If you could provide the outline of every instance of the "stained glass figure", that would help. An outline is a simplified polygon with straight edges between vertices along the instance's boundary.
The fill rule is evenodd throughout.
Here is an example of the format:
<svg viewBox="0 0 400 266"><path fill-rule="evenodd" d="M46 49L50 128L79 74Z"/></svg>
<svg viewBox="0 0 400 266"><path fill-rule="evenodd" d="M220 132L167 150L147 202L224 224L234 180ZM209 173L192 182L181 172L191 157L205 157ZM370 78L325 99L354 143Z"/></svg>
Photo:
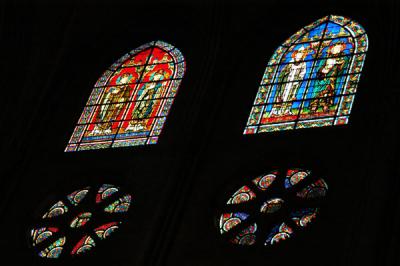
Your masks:
<svg viewBox="0 0 400 266"><path fill-rule="evenodd" d="M32 247L39 256L43 258L66 258L77 255L82 255L95 248L97 242L101 240L108 239L124 222L133 197L129 194L123 193L119 187L109 184L104 184L96 188L87 187L70 193L66 197L50 207L45 213L35 224L30 231L29 235Z"/></svg>
<svg viewBox="0 0 400 266"><path fill-rule="evenodd" d="M368 47L368 37L363 28L357 23L345 17L329 15L301 29L286 41L274 52L267 66L245 129L244 134L252 134L285 130L347 124L353 103Z"/></svg>
<svg viewBox="0 0 400 266"><path fill-rule="evenodd" d="M185 61L180 51L171 45L161 41L153 41L135 49L123 56L106 70L96 83L75 129L66 148L66 152L114 147L121 147L151 144L156 144L185 72Z"/></svg>
<svg viewBox="0 0 400 266"><path fill-rule="evenodd" d="M248 180L245 185L241 186L239 190L233 192L217 217L217 222L221 236L227 242L237 245L245 246L260 245L265 246L274 245L290 238L294 235L298 234L307 226L315 220L319 211L319 207L327 193L328 187L325 181L311 171L297 168L292 168L285 171L279 170L272 171L264 175Z"/></svg>

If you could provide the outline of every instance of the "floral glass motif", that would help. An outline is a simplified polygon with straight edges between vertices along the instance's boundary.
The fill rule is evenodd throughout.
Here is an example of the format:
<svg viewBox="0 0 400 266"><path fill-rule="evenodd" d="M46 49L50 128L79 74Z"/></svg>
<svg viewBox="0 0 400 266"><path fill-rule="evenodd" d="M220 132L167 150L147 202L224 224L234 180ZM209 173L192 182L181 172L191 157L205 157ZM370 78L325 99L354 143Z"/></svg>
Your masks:
<svg viewBox="0 0 400 266"><path fill-rule="evenodd" d="M78 256L86 253L95 247L97 242L101 240L108 239L124 222L132 200L132 196L123 192L116 186L109 184L104 184L95 190L89 187L75 191L53 205L49 209L35 224L30 231L30 237L32 248L40 257L53 259L61 257ZM76 236L78 236L79 241L77 242Z"/></svg>
<svg viewBox="0 0 400 266"><path fill-rule="evenodd" d="M310 171L306 171L299 169L291 169L287 172L287 176L285 180L285 188L289 188L295 185L305 178L310 174Z"/></svg>
<svg viewBox="0 0 400 266"><path fill-rule="evenodd" d="M297 196L306 199L311 199L316 198L323 197L326 195L328 188L327 184L326 183L323 179L320 179L312 183L300 191L296 194Z"/></svg>
<svg viewBox="0 0 400 266"><path fill-rule="evenodd" d="M247 213L237 212L235 213L225 213L220 216L220 222L219 220L220 230L221 234L222 234L229 231L234 227L241 223L243 221L247 219L249 215Z"/></svg>
<svg viewBox="0 0 400 266"><path fill-rule="evenodd" d="M243 202L251 200L256 196L254 192L251 191L247 186L243 186L243 187L233 194L233 196L228 200L227 204L239 204Z"/></svg>
<svg viewBox="0 0 400 266"><path fill-rule="evenodd" d="M110 213L118 213L127 212L129 208L131 201L131 196L129 195L127 195L123 197L112 203L106 207L105 207L104 211Z"/></svg>
<svg viewBox="0 0 400 266"><path fill-rule="evenodd" d="M297 168L293 168L285 171L272 171L266 174L255 178L249 181L232 195L224 205L223 210L217 217L219 230L223 239L232 244L245 246L260 245L268 246L273 245L288 239L299 233L307 226L315 220L319 211L319 206L326 195L328 187L323 179L315 175L310 171ZM247 196L240 195L244 192ZM239 199L233 203L233 199Z"/></svg>
<svg viewBox="0 0 400 266"><path fill-rule="evenodd" d="M42 242L53 235L55 233L60 229L52 227L45 228L47 227L43 227L38 229L33 229L31 230L32 244L34 246Z"/></svg>
<svg viewBox="0 0 400 266"><path fill-rule="evenodd" d="M103 184L100 188L96 196L96 203L100 203L101 202L112 195L113 194L117 192L118 192L118 188L112 185L108 184Z"/></svg>
<svg viewBox="0 0 400 266"><path fill-rule="evenodd" d="M257 230L257 224L253 224L244 229L239 233L232 239L232 243L240 245L249 246L255 244L256 240L256 236L255 233Z"/></svg>
<svg viewBox="0 0 400 266"><path fill-rule="evenodd" d="M284 202L285 201L279 198L274 198L269 200L268 200L265 202L263 204L260 209L261 214L262 213L266 213L269 214L273 213L277 211L283 206Z"/></svg>
<svg viewBox="0 0 400 266"><path fill-rule="evenodd" d="M121 223L119 222L112 222L100 226L94 229L97 236L101 239L105 239L107 238L120 227L117 225Z"/></svg>
<svg viewBox="0 0 400 266"><path fill-rule="evenodd" d="M266 240L265 245L272 245L280 242L289 238L290 238L291 234L293 234L293 229L284 223L279 224L281 225L276 225L271 231Z"/></svg>
<svg viewBox="0 0 400 266"><path fill-rule="evenodd" d="M92 237L88 236L84 236L74 247L71 252L71 255L77 255L82 254L90 250L94 247L96 246L95 243L95 242Z"/></svg>
<svg viewBox="0 0 400 266"><path fill-rule="evenodd" d="M290 215L291 219L295 222L297 226L305 227L310 223L317 217L318 209L319 208L304 208L299 210L291 212Z"/></svg>
<svg viewBox="0 0 400 266"><path fill-rule="evenodd" d="M264 176L261 176L254 179L253 182L257 187L257 188L261 190L265 190L273 183L276 178L276 176L278 173L278 171L272 171L272 172Z"/></svg>
<svg viewBox="0 0 400 266"><path fill-rule="evenodd" d="M91 219L92 215L90 212L80 213L77 217L76 216L73 220L70 225L71 228L78 228L83 226Z"/></svg>
<svg viewBox="0 0 400 266"><path fill-rule="evenodd" d="M62 215L68 211L68 207L61 201L59 201L51 207L48 212L47 212L41 217L44 218L53 218Z"/></svg>
<svg viewBox="0 0 400 266"><path fill-rule="evenodd" d="M68 198L68 199L71 203L72 204L76 206L84 199L86 195L89 191L88 188L86 188L84 189L75 191L66 197Z"/></svg>
<svg viewBox="0 0 400 266"><path fill-rule="evenodd" d="M329 15L301 29L281 45L273 54L267 66L243 134L252 134L285 130L347 124L353 103L368 47L368 37L363 28L357 23L345 17Z"/></svg>
<svg viewBox="0 0 400 266"><path fill-rule="evenodd" d="M180 51L170 44L160 41L156 41L145 44L123 56L106 70L96 83L66 148L66 152L114 147L121 147L151 144L156 144L185 72L185 61Z"/></svg>
<svg viewBox="0 0 400 266"><path fill-rule="evenodd" d="M38 255L43 258L59 258L63 249L63 247L66 241L66 239L65 237L61 237L39 253Z"/></svg>

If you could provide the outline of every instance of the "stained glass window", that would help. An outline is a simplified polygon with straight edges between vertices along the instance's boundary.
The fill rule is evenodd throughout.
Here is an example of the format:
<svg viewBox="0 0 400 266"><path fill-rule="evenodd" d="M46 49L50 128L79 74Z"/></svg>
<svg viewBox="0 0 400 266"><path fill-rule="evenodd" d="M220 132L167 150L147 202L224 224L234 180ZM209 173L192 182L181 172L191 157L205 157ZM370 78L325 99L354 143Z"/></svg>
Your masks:
<svg viewBox="0 0 400 266"><path fill-rule="evenodd" d="M32 227L30 233L31 246L34 251L39 257L46 258L65 258L79 256L88 252L96 247L96 243L110 237L124 222L132 200L132 195L122 192L120 188L110 184L104 184L97 188L88 187L74 191L59 201L52 205L38 220Z"/></svg>
<svg viewBox="0 0 400 266"><path fill-rule="evenodd" d="M264 175L248 180L247 184L234 191L225 203L217 217L217 224L222 238L229 243L236 245L250 246L257 245L270 246L291 238L299 233L316 219L322 202L326 195L328 187L324 179L312 173L312 171L295 168L284 170L272 171Z"/></svg>
<svg viewBox="0 0 400 266"><path fill-rule="evenodd" d="M368 47L368 39L364 29L357 23L346 17L331 15L318 20L298 31L282 44L273 54L266 68L252 109L248 119L244 134L252 134L285 130L347 124L353 103Z"/></svg>
<svg viewBox="0 0 400 266"><path fill-rule="evenodd" d="M96 83L80 118L70 139L65 151L69 152L73 151L97 149L113 147L121 147L151 144L156 144L185 72L185 61L180 51L170 44L160 41L156 41L144 45L124 55L106 70Z"/></svg>

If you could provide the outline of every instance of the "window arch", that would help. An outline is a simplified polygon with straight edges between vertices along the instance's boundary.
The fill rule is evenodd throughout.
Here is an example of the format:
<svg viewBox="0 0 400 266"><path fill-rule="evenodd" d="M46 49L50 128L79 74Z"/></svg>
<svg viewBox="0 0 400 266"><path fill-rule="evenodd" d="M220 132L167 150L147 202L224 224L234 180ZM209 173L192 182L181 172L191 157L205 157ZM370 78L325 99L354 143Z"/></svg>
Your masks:
<svg viewBox="0 0 400 266"><path fill-rule="evenodd" d="M145 44L124 55L106 70L96 83L72 135L65 151L69 152L74 151L118 147L133 146L157 143L160 134L184 74L185 70L185 59L179 50L170 44L160 41Z"/></svg>
<svg viewBox="0 0 400 266"><path fill-rule="evenodd" d="M250 134L295 129L347 124L368 47L368 37L363 28L357 23L346 17L331 15L322 18L296 32L277 49L272 56L267 66L243 134Z"/></svg>

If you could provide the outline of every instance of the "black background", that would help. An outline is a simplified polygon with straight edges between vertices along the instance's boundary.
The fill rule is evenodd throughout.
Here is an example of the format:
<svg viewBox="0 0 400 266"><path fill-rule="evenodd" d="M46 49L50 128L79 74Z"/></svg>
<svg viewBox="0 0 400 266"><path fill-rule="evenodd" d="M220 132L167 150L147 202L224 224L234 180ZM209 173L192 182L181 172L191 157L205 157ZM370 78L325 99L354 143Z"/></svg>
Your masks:
<svg viewBox="0 0 400 266"><path fill-rule="evenodd" d="M75 189L104 182L116 184L133 195L133 205L126 225L106 243L97 247L82 260L76 259L72 264L125 265L237 265L249 264L295 265L399 265L398 245L399 228L398 108L400 93L397 81L399 74L399 3L379 1L280 1L251 1L247 3L162 1L155 2L121 1L104 2L73 1L64 3L7 1L1 3L1 85L2 119L1 218L0 255L7 265L72 265L71 261L48 262L36 258L28 246L27 231L46 205ZM368 33L370 45L349 125L250 135L242 134L266 64L276 47L302 27L328 14L348 16L362 25ZM179 48L187 61L187 71L159 141L158 145L69 153L63 152L95 82L104 70L122 55L136 47L153 40L164 40ZM329 196L318 220L302 235L274 249L242 249L223 245L214 222L214 215L232 190L237 188L246 181L271 169L290 166L311 169L323 176L329 185Z"/></svg>

